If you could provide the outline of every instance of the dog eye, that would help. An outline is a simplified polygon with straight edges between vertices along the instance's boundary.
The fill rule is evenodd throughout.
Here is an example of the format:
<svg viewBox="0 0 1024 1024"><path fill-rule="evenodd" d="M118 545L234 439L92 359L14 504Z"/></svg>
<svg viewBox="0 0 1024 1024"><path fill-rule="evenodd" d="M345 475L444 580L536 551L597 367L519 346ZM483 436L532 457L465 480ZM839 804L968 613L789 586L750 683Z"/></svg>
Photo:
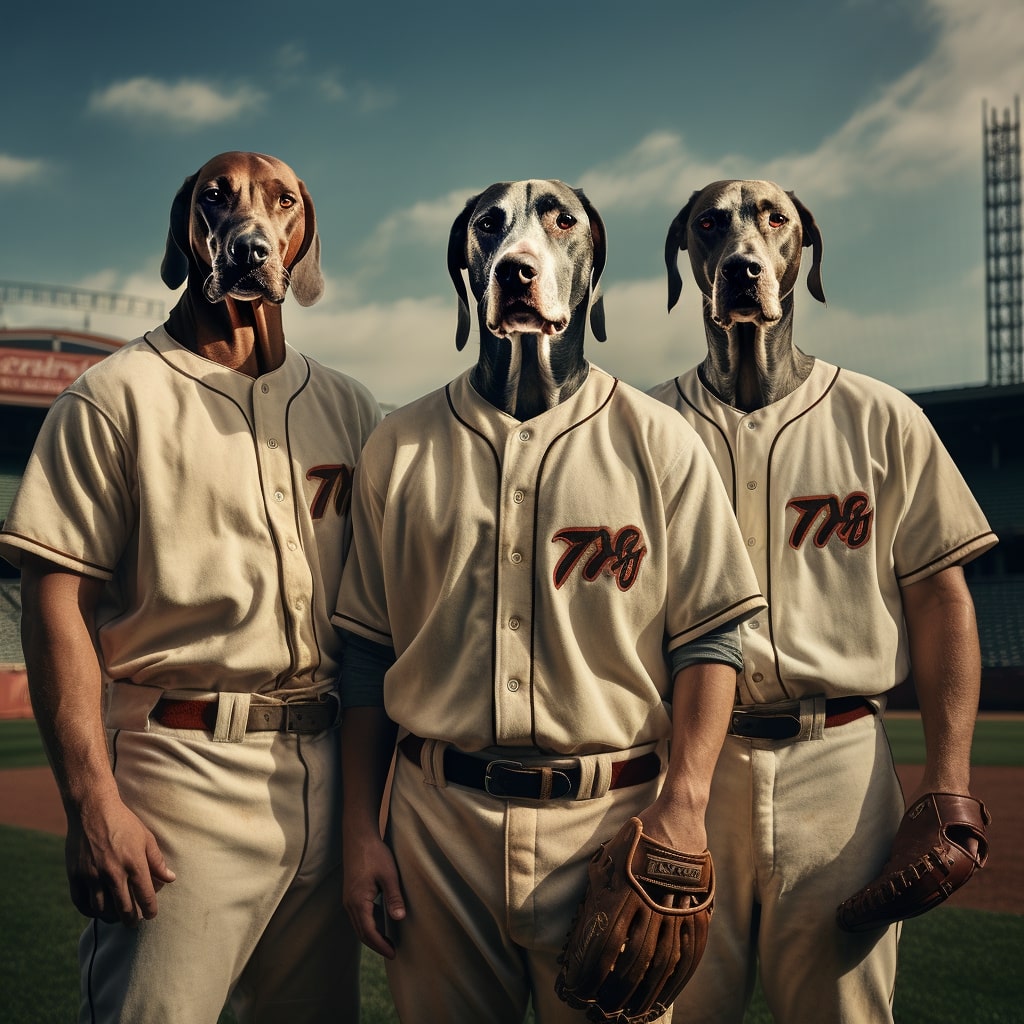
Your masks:
<svg viewBox="0 0 1024 1024"><path fill-rule="evenodd" d="M577 223L577 219L570 214L563 212L557 216L556 223L560 229L565 230L569 229Z"/></svg>
<svg viewBox="0 0 1024 1024"><path fill-rule="evenodd" d="M287 193L280 196L279 204L282 209L287 209L295 205L295 197Z"/></svg>
<svg viewBox="0 0 1024 1024"><path fill-rule="evenodd" d="M498 218L491 214L484 214L476 220L475 225L477 229L485 233L493 233L497 231L499 227Z"/></svg>
<svg viewBox="0 0 1024 1024"><path fill-rule="evenodd" d="M709 215L706 215L698 219L697 226L704 231L709 231L713 229L715 225L715 221L713 217Z"/></svg>
<svg viewBox="0 0 1024 1024"><path fill-rule="evenodd" d="M220 201L221 195L221 190L216 187L210 187L203 190L200 197L206 202L215 204Z"/></svg>
<svg viewBox="0 0 1024 1024"><path fill-rule="evenodd" d="M788 218L782 214L774 211L769 214L768 222L770 227L777 228L782 226L788 222Z"/></svg>

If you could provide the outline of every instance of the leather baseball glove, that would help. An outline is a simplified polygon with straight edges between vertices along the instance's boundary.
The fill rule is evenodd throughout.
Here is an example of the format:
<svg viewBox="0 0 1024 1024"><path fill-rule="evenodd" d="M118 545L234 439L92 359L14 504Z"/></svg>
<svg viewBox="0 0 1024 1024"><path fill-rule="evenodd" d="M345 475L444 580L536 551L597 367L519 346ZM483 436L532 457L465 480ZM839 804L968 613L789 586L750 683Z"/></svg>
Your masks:
<svg viewBox="0 0 1024 1024"><path fill-rule="evenodd" d="M658 844L643 833L641 820L635 817L626 822L615 837L601 846L590 862L588 888L571 927L559 961L562 966L555 985L558 996L572 1006L586 1010L588 1019L601 1024L641 1024L655 1020L666 1012L696 968L704 952L714 900L714 874L710 853L686 854Z"/></svg>
<svg viewBox="0 0 1024 1024"><path fill-rule="evenodd" d="M986 828L991 819L984 803L971 797L944 793L929 793L905 812L895 838L889 859L876 878L837 907L837 922L840 928L852 932L867 931L922 914L938 905L970 879L976 869L983 867L989 857Z"/></svg>

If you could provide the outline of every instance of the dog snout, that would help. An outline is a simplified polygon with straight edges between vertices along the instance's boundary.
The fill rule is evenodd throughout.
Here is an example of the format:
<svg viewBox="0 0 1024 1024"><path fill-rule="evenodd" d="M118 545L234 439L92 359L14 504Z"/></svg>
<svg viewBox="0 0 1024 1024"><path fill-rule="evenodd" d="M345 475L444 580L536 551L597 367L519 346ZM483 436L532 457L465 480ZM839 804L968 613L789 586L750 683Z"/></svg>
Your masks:
<svg viewBox="0 0 1024 1024"><path fill-rule="evenodd" d="M736 255L728 259L723 263L721 271L726 280L735 285L740 287L749 282L756 282L762 273L764 268L761 262L748 256Z"/></svg>
<svg viewBox="0 0 1024 1024"><path fill-rule="evenodd" d="M500 260L495 269L495 279L502 289L508 294L524 293L529 290L539 273L539 267L536 260L524 254L508 255Z"/></svg>
<svg viewBox="0 0 1024 1024"><path fill-rule="evenodd" d="M233 240L230 249L231 258L238 265L253 268L263 266L272 254L273 248L270 242L263 233L257 230L250 230L239 233Z"/></svg>

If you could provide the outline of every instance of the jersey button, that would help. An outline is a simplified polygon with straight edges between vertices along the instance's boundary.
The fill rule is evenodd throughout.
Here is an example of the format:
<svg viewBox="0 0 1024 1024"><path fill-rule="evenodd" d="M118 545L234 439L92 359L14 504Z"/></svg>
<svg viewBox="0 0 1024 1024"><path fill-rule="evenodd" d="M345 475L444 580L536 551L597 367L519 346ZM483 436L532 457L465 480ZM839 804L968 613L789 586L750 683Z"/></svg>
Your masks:
<svg viewBox="0 0 1024 1024"><path fill-rule="evenodd" d="M278 490L274 492L274 498L279 502L283 502L285 498L284 492Z"/></svg>
<svg viewBox="0 0 1024 1024"><path fill-rule="evenodd" d="M747 489L752 491L757 489L757 485L756 481L748 481L746 485Z"/></svg>
<svg viewBox="0 0 1024 1024"><path fill-rule="evenodd" d="M521 553L517 551L513 551L510 555L510 560L515 564L520 564L523 557Z"/></svg>
<svg viewBox="0 0 1024 1024"><path fill-rule="evenodd" d="M520 620L516 616L509 619L508 625L511 630L515 631L519 629L521 624Z"/></svg>
<svg viewBox="0 0 1024 1024"><path fill-rule="evenodd" d="M277 449L279 444L276 438L269 438L267 443L268 448L273 449Z"/></svg>
<svg viewBox="0 0 1024 1024"><path fill-rule="evenodd" d="M519 436L520 440L525 442L529 440L531 436L530 431L526 429L520 430Z"/></svg>
<svg viewBox="0 0 1024 1024"><path fill-rule="evenodd" d="M763 681L764 677L762 673L756 672L751 676L752 681L759 683Z"/></svg>
<svg viewBox="0 0 1024 1024"><path fill-rule="evenodd" d="M513 693L518 691L520 687L520 680L513 678L508 680L507 685L508 690Z"/></svg>
<svg viewBox="0 0 1024 1024"><path fill-rule="evenodd" d="M521 504L525 498L525 493L521 490L516 490L513 494L513 501L517 504Z"/></svg>
<svg viewBox="0 0 1024 1024"><path fill-rule="evenodd" d="M756 425L753 421L749 420L745 421L744 425L748 430L752 430L756 429Z"/></svg>
<svg viewBox="0 0 1024 1024"><path fill-rule="evenodd" d="M270 389L268 383L262 383L260 390L264 395L268 394Z"/></svg>
<svg viewBox="0 0 1024 1024"><path fill-rule="evenodd" d="M748 622L749 628L754 630L759 629L760 623L757 619L753 619Z"/></svg>
<svg viewBox="0 0 1024 1024"><path fill-rule="evenodd" d="M753 547L756 543L756 539L751 537L752 538L748 538L746 542L748 547Z"/></svg>

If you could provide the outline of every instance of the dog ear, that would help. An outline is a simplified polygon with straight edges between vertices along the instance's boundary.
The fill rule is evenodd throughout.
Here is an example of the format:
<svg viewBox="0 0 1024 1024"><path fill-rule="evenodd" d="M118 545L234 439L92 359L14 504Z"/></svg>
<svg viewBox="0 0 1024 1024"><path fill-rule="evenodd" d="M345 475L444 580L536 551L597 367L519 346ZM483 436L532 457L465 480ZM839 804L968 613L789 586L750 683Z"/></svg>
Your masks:
<svg viewBox="0 0 1024 1024"><path fill-rule="evenodd" d="M177 289L187 278L189 266L188 256L190 249L190 216L193 191L198 173L186 178L178 190L172 202L164 255L161 264L160 272L162 281L171 289Z"/></svg>
<svg viewBox="0 0 1024 1024"><path fill-rule="evenodd" d="M458 297L458 317L456 333L456 348L460 351L466 346L471 327L471 318L465 281L461 271L467 269L468 263L466 254L469 220L480 196L472 196L466 203L462 211L455 220L450 231L447 254L448 270Z"/></svg>
<svg viewBox="0 0 1024 1024"><path fill-rule="evenodd" d="M676 216L669 227L665 243L665 261L668 279L668 312L672 309L678 301L682 290L682 280L678 267L678 252L687 249L687 224L694 204L702 189L692 192L689 200Z"/></svg>
<svg viewBox="0 0 1024 1024"><path fill-rule="evenodd" d="M812 246L812 264L807 277L807 285L812 296L822 303L826 303L821 276L821 265L823 250L823 239L819 228L811 212L797 197L794 192L787 192L789 197L799 213L803 234L803 247Z"/></svg>
<svg viewBox="0 0 1024 1024"><path fill-rule="evenodd" d="M593 250L591 285L590 326L595 337L600 343L607 340L603 295L600 288L600 279L606 264L607 256L607 236L603 219L585 194L582 189L573 189L589 217Z"/></svg>
<svg viewBox="0 0 1024 1024"><path fill-rule="evenodd" d="M304 183L299 180L299 187L304 209L304 231L303 242L298 255L290 269L290 290L300 306L311 306L323 296L324 282L320 264L320 242L316 222L315 209L310 195Z"/></svg>

